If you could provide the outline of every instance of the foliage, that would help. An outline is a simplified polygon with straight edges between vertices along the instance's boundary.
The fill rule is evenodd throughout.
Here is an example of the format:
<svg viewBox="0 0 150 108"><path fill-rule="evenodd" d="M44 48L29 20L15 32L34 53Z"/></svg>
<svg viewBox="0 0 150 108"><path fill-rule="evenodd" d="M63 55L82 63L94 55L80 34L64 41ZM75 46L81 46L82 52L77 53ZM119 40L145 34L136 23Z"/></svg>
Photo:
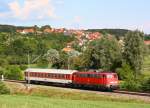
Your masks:
<svg viewBox="0 0 150 108"><path fill-rule="evenodd" d="M141 91L141 82L137 81L139 80L130 79L130 78L124 81L125 82L120 83L120 89L131 91Z"/></svg>
<svg viewBox="0 0 150 108"><path fill-rule="evenodd" d="M9 94L10 92L10 90L6 87L4 83L0 81L0 94Z"/></svg>
<svg viewBox="0 0 150 108"><path fill-rule="evenodd" d="M0 76L5 74L5 68L1 67L0 68Z"/></svg>
<svg viewBox="0 0 150 108"><path fill-rule="evenodd" d="M142 84L142 90L145 91L150 92L150 77L146 79L145 79Z"/></svg>
<svg viewBox="0 0 150 108"><path fill-rule="evenodd" d="M10 66L6 68L5 77L9 79L16 80L22 80L23 78L23 74L21 70L18 66Z"/></svg>
<svg viewBox="0 0 150 108"><path fill-rule="evenodd" d="M27 65L24 65L22 63L19 67L20 69L24 71L27 67Z"/></svg>
<svg viewBox="0 0 150 108"><path fill-rule="evenodd" d="M42 59L40 59L37 61L37 65L38 67L47 68L48 66L48 62L46 58L42 57Z"/></svg>
<svg viewBox="0 0 150 108"><path fill-rule="evenodd" d="M144 40L150 40L150 34L148 35L147 33L144 38Z"/></svg>
<svg viewBox="0 0 150 108"><path fill-rule="evenodd" d="M0 67L6 67L4 66L8 65L8 61L6 59L2 58L0 58Z"/></svg>
<svg viewBox="0 0 150 108"><path fill-rule="evenodd" d="M127 80L129 77L129 79L133 79L133 71L129 65L124 63L123 63L121 67L116 69L117 74L118 72L119 79L123 80Z"/></svg>
<svg viewBox="0 0 150 108"><path fill-rule="evenodd" d="M144 45L143 38L144 34L139 31L135 30L137 31L129 32L127 33L124 40L125 44L124 50L123 54L125 62L130 65L134 72L135 72L134 74L135 78L138 74L142 73L141 72L143 61L144 54L142 53L144 53L143 48L144 50Z"/></svg>
<svg viewBox="0 0 150 108"><path fill-rule="evenodd" d="M0 25L0 32L5 32L9 33L14 32L16 31L16 27L11 25Z"/></svg>
<svg viewBox="0 0 150 108"><path fill-rule="evenodd" d="M53 65L59 62L60 58L59 52L55 49L52 49L48 50L46 55L47 59L47 60L49 63L49 64Z"/></svg>
<svg viewBox="0 0 150 108"><path fill-rule="evenodd" d="M118 43L115 38L111 37L105 37L98 40L94 41L90 43L87 49L83 54L83 64L86 68L97 69L101 69L109 71L112 70L116 70L114 69L118 66L118 62L119 63L121 59L120 56L121 58L121 53L120 48L118 44Z"/></svg>
<svg viewBox="0 0 150 108"><path fill-rule="evenodd" d="M51 29L51 26L49 25L45 25L40 28L42 32L43 31L45 31L43 30L47 28Z"/></svg>
<svg viewBox="0 0 150 108"><path fill-rule="evenodd" d="M136 80L134 76L134 71L132 69L130 65L123 63L121 68L119 68L116 70L118 74L120 79L124 81L120 83L120 88L123 89L133 91L141 91L142 90L141 86L142 88L142 81L145 79L141 76L143 75L137 77Z"/></svg>

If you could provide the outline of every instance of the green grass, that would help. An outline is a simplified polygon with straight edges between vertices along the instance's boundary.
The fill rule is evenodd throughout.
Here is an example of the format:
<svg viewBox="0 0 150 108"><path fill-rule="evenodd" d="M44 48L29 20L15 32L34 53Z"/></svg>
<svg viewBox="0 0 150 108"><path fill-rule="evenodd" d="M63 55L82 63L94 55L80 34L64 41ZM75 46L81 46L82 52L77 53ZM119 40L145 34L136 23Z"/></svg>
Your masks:
<svg viewBox="0 0 150 108"><path fill-rule="evenodd" d="M34 86L32 85L30 89L31 90L27 90L23 84L13 83L9 82L5 82L6 86L10 88L11 92L11 94L18 95L27 95L31 96L48 97L54 99L62 99L66 100L64 99L71 100L80 100L97 101L102 101L117 102L121 102L132 103L130 102L137 103L150 103L150 101L146 101L142 99L129 97L123 96L110 95L111 93L107 95L102 94L98 94L94 92L86 92L73 89L58 88L56 87L44 86L38 85Z"/></svg>
<svg viewBox="0 0 150 108"><path fill-rule="evenodd" d="M60 99L51 98L45 97L29 96L10 95L1 95L0 98L0 108L150 108L150 104L146 104L132 103L116 102L99 101L80 100L76 100Z"/></svg>

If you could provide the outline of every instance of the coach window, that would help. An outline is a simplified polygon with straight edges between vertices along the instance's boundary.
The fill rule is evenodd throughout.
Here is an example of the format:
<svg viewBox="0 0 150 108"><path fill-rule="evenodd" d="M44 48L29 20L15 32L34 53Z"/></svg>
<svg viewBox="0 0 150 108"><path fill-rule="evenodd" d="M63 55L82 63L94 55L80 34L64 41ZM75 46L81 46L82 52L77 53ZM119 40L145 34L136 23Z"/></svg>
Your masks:
<svg viewBox="0 0 150 108"><path fill-rule="evenodd" d="M33 76L35 76L35 73L33 73Z"/></svg>
<svg viewBox="0 0 150 108"><path fill-rule="evenodd" d="M58 78L58 74L55 74L55 78Z"/></svg>
<svg viewBox="0 0 150 108"><path fill-rule="evenodd" d="M48 78L48 73L46 73L46 78Z"/></svg>
<svg viewBox="0 0 150 108"><path fill-rule="evenodd" d="M35 75L34 74L36 73L32 73L33 78Z"/></svg>
<svg viewBox="0 0 150 108"><path fill-rule="evenodd" d="M45 73L45 78L47 78L47 73Z"/></svg>
<svg viewBox="0 0 150 108"><path fill-rule="evenodd" d="M35 77L37 77L37 73L35 73Z"/></svg>

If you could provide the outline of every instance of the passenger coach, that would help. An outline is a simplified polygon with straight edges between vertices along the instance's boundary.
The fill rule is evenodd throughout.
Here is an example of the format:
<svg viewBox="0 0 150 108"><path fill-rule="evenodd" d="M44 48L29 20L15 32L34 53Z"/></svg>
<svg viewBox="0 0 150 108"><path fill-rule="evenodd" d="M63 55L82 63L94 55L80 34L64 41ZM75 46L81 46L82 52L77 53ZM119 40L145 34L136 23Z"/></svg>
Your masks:
<svg viewBox="0 0 150 108"><path fill-rule="evenodd" d="M36 82L48 82L59 83L68 84L72 83L72 75L74 72L78 72L75 70L71 70L55 69L38 69L30 68L26 70L25 71L25 79L26 81L29 80L32 82L32 81L34 82L38 81Z"/></svg>

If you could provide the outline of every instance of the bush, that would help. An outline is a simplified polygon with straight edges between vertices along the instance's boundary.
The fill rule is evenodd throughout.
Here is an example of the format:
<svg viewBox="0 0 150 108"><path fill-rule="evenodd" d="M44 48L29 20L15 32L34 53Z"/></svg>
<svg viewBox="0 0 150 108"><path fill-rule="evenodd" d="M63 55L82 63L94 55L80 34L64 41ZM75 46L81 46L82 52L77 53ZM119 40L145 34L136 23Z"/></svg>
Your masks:
<svg viewBox="0 0 150 108"><path fill-rule="evenodd" d="M146 79L142 85L142 90L145 91L149 91L150 93L150 78Z"/></svg>
<svg viewBox="0 0 150 108"><path fill-rule="evenodd" d="M10 92L10 90L6 87L4 83L0 81L0 94L9 94Z"/></svg>
<svg viewBox="0 0 150 108"><path fill-rule="evenodd" d="M23 70L24 70L29 67L26 65L20 65L20 69Z"/></svg>
<svg viewBox="0 0 150 108"><path fill-rule="evenodd" d="M47 68L48 67L48 63L46 59L44 58L40 59L37 61L37 67Z"/></svg>
<svg viewBox="0 0 150 108"><path fill-rule="evenodd" d="M137 81L139 80L135 80L131 79L133 80L127 80L123 81L120 85L120 88L124 90L135 91L141 91L141 82Z"/></svg>
<svg viewBox="0 0 150 108"><path fill-rule="evenodd" d="M9 79L16 80L22 80L23 78L23 74L21 70L18 66L8 66L10 67L6 68L6 72L5 77Z"/></svg>
<svg viewBox="0 0 150 108"><path fill-rule="evenodd" d="M120 79L124 81L120 84L120 88L125 90L136 91L140 91L141 89L141 83L143 78L141 77L139 77L135 79L134 72L128 64L124 64L123 63L122 68L118 68L117 71L118 74Z"/></svg>
<svg viewBox="0 0 150 108"><path fill-rule="evenodd" d="M116 71L119 77L119 79L124 80L133 78L133 71L129 65L127 64L123 64L121 68L117 68Z"/></svg>
<svg viewBox="0 0 150 108"><path fill-rule="evenodd" d="M4 75L5 69L1 67L0 68L0 75Z"/></svg>

